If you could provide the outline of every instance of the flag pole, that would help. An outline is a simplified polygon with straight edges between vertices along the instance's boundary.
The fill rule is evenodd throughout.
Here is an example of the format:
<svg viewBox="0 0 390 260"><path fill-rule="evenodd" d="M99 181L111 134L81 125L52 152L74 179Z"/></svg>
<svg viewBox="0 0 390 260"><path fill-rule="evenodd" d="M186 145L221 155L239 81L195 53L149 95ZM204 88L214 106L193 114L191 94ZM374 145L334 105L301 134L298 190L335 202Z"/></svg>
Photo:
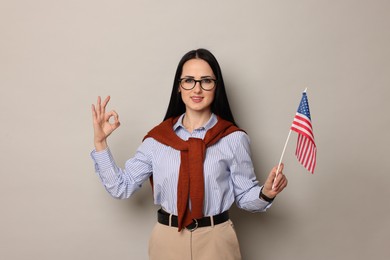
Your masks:
<svg viewBox="0 0 390 260"><path fill-rule="evenodd" d="M277 169L275 178L276 178L279 172L283 157L288 143L292 130L291 131L291 128L289 132L285 143L284 146L281 157L280 158Z"/></svg>
<svg viewBox="0 0 390 260"><path fill-rule="evenodd" d="M292 131L290 127L290 131L289 132L285 143L284 146L281 157L280 158L277 169L275 178L275 180L277 176L278 176L280 168L282 161L287 145L289 141L290 136ZM306 87L305 90L304 89L303 93L306 93L307 89Z"/></svg>

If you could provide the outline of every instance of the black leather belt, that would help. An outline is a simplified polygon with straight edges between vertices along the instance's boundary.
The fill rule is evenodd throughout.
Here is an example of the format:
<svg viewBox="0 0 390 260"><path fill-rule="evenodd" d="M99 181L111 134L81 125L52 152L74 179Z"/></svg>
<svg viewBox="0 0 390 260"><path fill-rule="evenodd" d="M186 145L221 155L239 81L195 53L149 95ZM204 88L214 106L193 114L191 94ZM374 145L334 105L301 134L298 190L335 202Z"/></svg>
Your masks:
<svg viewBox="0 0 390 260"><path fill-rule="evenodd" d="M229 219L229 215L228 211L226 211L222 213L214 216L210 216L204 217L200 219L194 219L192 223L185 228L190 231L192 231L191 232L200 227L204 227L221 224L221 223L225 222ZM163 210L161 209L159 210L158 211L158 222L165 225L173 227L178 227L178 217L175 215L171 215ZM170 221L170 217L171 219L171 224Z"/></svg>

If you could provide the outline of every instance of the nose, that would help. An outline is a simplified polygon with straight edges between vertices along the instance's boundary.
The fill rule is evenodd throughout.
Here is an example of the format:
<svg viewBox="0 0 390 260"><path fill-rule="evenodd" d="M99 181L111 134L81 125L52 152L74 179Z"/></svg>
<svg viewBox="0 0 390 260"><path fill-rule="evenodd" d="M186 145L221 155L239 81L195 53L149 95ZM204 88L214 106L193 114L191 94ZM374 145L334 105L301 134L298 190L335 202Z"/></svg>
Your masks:
<svg viewBox="0 0 390 260"><path fill-rule="evenodd" d="M200 81L196 81L198 82L195 82L195 85L193 89L194 92L198 93L202 91L201 85Z"/></svg>

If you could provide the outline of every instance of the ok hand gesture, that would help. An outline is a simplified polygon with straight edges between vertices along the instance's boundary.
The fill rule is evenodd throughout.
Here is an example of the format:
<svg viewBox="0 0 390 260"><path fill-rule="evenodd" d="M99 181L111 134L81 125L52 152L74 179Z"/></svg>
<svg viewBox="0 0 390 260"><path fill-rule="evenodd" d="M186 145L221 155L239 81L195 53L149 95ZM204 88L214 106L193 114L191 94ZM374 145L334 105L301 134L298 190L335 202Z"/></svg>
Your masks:
<svg viewBox="0 0 390 260"><path fill-rule="evenodd" d="M105 112L106 107L110 99L109 95L101 104L101 97L99 96L97 100L97 104L92 106L92 112L94 132L94 139L95 147L96 151L100 151L107 148L107 142L106 140L109 135L120 126L119 118L117 113L113 110L109 112ZM113 116L114 121L111 124L110 120Z"/></svg>

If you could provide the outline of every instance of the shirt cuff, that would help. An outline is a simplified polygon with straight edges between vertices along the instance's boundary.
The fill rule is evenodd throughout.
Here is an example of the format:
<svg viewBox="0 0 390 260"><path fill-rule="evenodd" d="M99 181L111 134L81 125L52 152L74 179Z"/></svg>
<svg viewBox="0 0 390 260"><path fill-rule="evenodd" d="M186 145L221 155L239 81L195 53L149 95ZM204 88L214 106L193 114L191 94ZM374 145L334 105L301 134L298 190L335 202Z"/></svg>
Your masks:
<svg viewBox="0 0 390 260"><path fill-rule="evenodd" d="M258 206L261 210L259 211L264 211L268 209L272 204L272 202L268 202L260 198L260 193L263 188L263 186L261 186L256 189L256 194L257 198L254 202L255 204L256 202Z"/></svg>
<svg viewBox="0 0 390 260"><path fill-rule="evenodd" d="M115 162L111 152L109 148L108 147L104 150L100 151L93 150L91 153L91 156L95 163L95 171L97 172L101 172L114 167L115 166Z"/></svg>
<svg viewBox="0 0 390 260"><path fill-rule="evenodd" d="M251 189L247 195L247 199L245 203L243 203L242 208L248 211L253 212L263 212L267 210L272 204L272 203L267 202L259 198L260 192L263 187L264 186L256 186Z"/></svg>

